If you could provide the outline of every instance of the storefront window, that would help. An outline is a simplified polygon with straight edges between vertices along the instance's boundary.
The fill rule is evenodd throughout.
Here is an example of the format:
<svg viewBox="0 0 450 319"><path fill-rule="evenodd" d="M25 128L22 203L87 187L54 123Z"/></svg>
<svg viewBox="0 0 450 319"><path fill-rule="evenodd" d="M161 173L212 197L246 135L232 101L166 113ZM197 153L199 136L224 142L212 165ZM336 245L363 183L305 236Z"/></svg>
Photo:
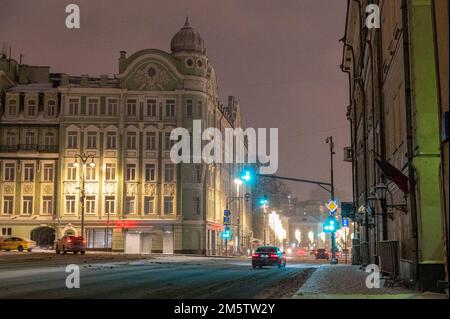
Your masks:
<svg viewBox="0 0 450 319"><path fill-rule="evenodd" d="M110 248L112 247L112 229L88 229L86 230L87 236L87 247L96 249L95 248L99 249ZM106 233L108 233L108 236L106 236Z"/></svg>

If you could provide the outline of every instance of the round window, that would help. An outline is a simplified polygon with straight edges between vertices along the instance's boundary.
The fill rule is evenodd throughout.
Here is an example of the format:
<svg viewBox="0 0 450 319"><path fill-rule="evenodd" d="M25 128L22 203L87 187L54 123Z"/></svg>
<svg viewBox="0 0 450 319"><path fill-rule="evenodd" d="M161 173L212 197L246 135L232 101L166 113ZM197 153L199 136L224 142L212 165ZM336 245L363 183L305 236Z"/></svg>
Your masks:
<svg viewBox="0 0 450 319"><path fill-rule="evenodd" d="M203 67L203 63L202 60L197 60L197 66L198 68L202 68Z"/></svg>
<svg viewBox="0 0 450 319"><path fill-rule="evenodd" d="M194 63L193 59L189 58L187 59L186 60L186 64L188 67L192 67L194 64Z"/></svg>

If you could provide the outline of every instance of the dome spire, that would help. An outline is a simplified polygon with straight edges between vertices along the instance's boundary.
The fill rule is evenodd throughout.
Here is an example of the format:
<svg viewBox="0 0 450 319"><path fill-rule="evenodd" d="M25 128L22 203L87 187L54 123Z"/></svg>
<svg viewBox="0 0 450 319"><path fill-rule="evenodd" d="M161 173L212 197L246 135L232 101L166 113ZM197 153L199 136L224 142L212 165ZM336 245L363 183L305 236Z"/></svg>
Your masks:
<svg viewBox="0 0 450 319"><path fill-rule="evenodd" d="M190 27L189 17L187 14L184 26L185 27L187 28Z"/></svg>

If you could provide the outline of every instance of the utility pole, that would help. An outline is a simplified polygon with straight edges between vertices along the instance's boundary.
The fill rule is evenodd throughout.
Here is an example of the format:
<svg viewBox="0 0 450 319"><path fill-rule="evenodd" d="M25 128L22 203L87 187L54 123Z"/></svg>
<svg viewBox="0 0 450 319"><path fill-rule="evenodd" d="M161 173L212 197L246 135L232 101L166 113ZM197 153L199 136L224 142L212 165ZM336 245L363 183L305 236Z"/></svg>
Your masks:
<svg viewBox="0 0 450 319"><path fill-rule="evenodd" d="M334 148L333 137L331 136L326 139L326 143L329 144L330 148L330 163L331 185L331 200L335 201L334 200L335 198L334 181L334 160L333 158L335 154L334 152ZM330 263L333 264L337 264L336 253L336 238L334 230L331 234L332 253L332 257Z"/></svg>

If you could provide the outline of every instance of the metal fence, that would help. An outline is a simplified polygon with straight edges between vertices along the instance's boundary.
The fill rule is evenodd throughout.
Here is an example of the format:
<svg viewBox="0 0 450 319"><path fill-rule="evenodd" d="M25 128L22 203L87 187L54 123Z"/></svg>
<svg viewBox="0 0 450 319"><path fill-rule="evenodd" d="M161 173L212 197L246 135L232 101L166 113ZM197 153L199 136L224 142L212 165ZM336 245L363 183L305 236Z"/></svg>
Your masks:
<svg viewBox="0 0 450 319"><path fill-rule="evenodd" d="M398 278L399 274L399 245L398 241L382 241L378 243L378 251L380 262L380 269L381 273L389 275L393 279Z"/></svg>

